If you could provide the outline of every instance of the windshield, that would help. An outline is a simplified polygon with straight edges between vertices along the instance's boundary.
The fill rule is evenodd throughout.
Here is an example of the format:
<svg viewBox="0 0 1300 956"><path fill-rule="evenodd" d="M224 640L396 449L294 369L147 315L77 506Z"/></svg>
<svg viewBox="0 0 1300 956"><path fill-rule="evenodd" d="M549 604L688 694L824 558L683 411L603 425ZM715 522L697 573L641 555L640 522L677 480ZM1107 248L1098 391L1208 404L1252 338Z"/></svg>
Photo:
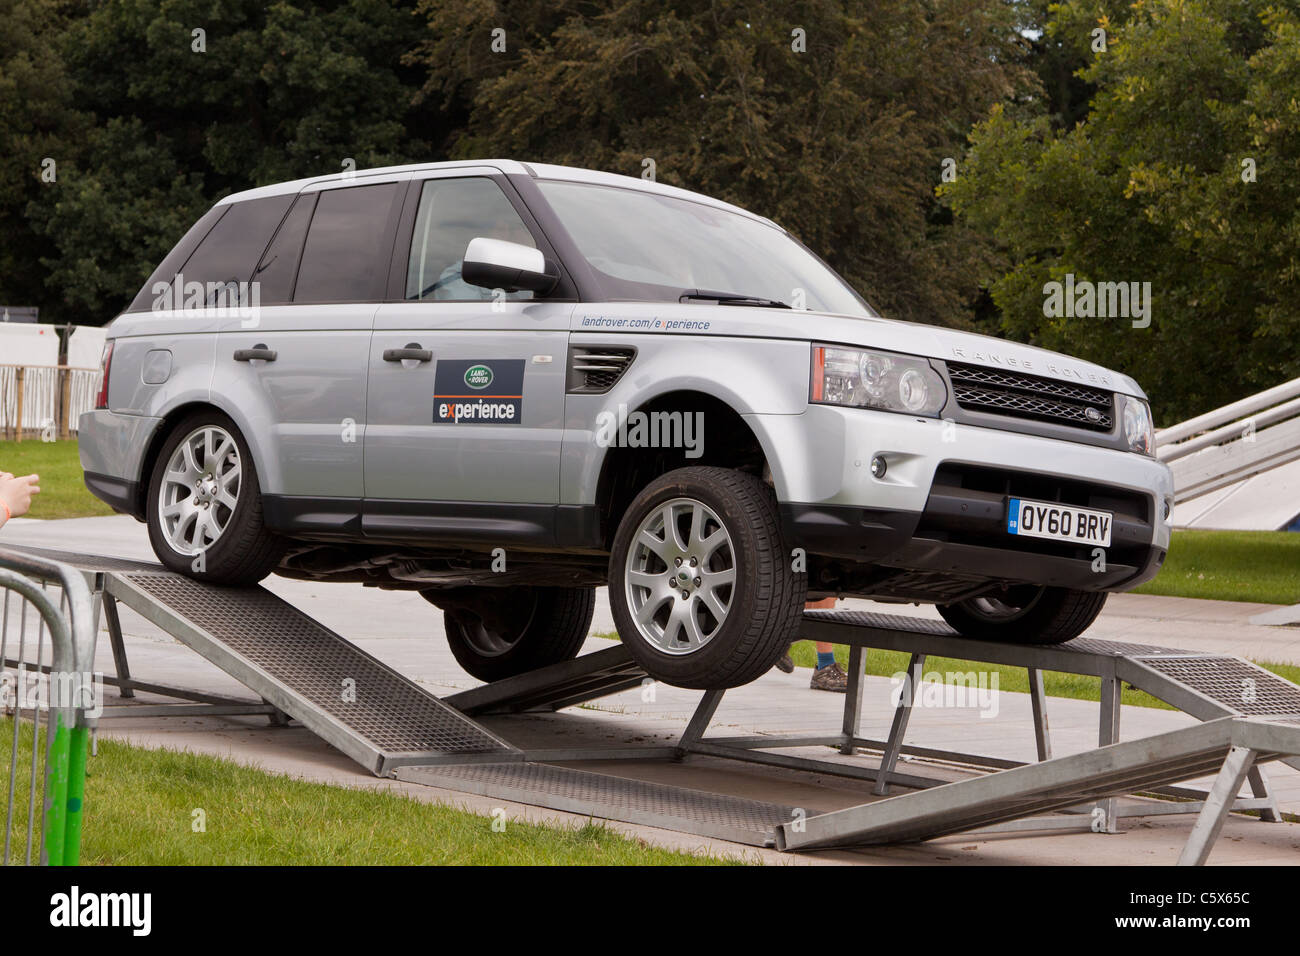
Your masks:
<svg viewBox="0 0 1300 956"><path fill-rule="evenodd" d="M874 315L852 289L813 254L777 228L748 217L702 203L631 189L561 181L541 181L537 184L589 264L596 271L608 298L653 301L676 301L685 291L698 290L774 300L806 309L861 316Z"/></svg>

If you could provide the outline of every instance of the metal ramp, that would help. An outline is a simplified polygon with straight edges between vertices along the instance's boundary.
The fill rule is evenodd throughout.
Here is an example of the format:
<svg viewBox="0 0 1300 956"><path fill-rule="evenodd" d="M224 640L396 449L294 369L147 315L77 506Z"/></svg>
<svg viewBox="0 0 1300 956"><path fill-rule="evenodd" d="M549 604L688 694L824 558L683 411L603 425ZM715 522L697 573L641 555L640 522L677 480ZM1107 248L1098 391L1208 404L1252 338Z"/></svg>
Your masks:
<svg viewBox="0 0 1300 956"><path fill-rule="evenodd" d="M1257 809L1265 820L1279 817L1259 765L1279 759L1300 768L1300 688L1240 658L1084 638L1059 647L972 642L940 622L890 615L824 611L806 613L800 636L850 646L850 685L840 734L796 737L777 733L715 738L705 734L725 692L706 692L677 745L554 749L521 748L488 729L471 715L528 713L558 709L639 685L647 679L622 646L440 699L263 588L218 588L138 562L46 551L36 553L80 568L100 592L118 674L114 680L126 698L138 688L196 702L190 705L126 705L121 713L258 713L293 718L375 774L542 807L693 833L750 845L793 850L920 839L992 825L1024 824L1019 830L1087 825L1092 803L1101 800L1108 830L1116 830L1115 797L1154 790L1194 802L1149 804L1133 814L1199 812L1183 862L1203 862L1228 810ZM904 742L913 699L904 692L886 741L866 740L859 731L867 648L906 651L912 675L921 675L927 656L937 656L1025 668L1029 675L1038 763L1029 764L909 746ZM552 765L585 760L688 758L706 755L873 782L876 796L898 785L915 791L827 813ZM130 677L116 609L121 601L260 695L261 703L146 683ZM1053 759L1042 676L1044 670L1097 676L1102 688L1097 750ZM1120 689L1129 682L1206 723L1167 734L1119 743ZM904 754L995 771L957 783L896 770ZM1218 769L1220 777L1209 794L1168 787ZM831 746L839 750L841 759L819 759L772 751ZM864 750L879 754L878 766L851 758ZM1237 795L1248 780L1255 796Z"/></svg>
<svg viewBox="0 0 1300 956"><path fill-rule="evenodd" d="M418 685L263 588L226 588L198 583L180 575L161 571L110 572L104 592L176 637L269 702L377 775L386 775L396 766L433 761L523 759L520 751Z"/></svg>

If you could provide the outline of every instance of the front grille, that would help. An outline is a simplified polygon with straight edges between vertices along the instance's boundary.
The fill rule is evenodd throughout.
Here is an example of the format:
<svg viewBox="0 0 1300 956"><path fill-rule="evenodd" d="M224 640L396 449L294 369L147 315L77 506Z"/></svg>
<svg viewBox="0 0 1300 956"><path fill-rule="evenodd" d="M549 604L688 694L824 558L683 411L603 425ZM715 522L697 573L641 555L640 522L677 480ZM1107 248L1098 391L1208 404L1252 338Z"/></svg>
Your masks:
<svg viewBox="0 0 1300 956"><path fill-rule="evenodd" d="M1051 379L971 365L949 362L947 366L956 402L965 410L1050 422L1102 432L1109 432L1113 424L1114 397L1112 392Z"/></svg>
<svg viewBox="0 0 1300 956"><path fill-rule="evenodd" d="M596 347L580 346L570 350L567 386L567 392L581 394L601 394L609 391L624 373L636 355L636 349L628 347Z"/></svg>

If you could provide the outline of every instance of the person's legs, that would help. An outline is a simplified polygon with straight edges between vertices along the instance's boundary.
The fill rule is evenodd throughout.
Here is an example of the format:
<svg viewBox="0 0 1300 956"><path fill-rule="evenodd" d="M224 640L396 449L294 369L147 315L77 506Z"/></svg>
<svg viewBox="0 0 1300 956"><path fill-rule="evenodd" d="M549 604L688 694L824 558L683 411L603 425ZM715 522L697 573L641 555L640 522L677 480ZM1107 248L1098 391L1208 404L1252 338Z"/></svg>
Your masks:
<svg viewBox="0 0 1300 956"><path fill-rule="evenodd" d="M836 662L833 651L833 645L827 642L815 642L817 661L809 684L812 689L840 692L847 692L847 675ZM817 601L810 601L805 604L805 610L820 609L833 609L838 601L834 596ZM788 650L786 654L775 666L786 673L793 673L794 665Z"/></svg>

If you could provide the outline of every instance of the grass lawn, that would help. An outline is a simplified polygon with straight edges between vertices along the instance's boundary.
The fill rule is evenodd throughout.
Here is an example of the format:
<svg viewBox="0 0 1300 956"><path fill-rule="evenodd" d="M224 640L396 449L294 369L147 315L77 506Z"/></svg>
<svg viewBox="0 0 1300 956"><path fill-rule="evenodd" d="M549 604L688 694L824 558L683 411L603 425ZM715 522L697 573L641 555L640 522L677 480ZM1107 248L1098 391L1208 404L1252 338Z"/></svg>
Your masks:
<svg viewBox="0 0 1300 956"><path fill-rule="evenodd" d="M1282 604L1300 603L1300 533L1196 530L1175 530L1167 559L1156 578L1136 589L1138 593Z"/></svg>
<svg viewBox="0 0 1300 956"><path fill-rule="evenodd" d="M26 439L21 442L0 440L0 469L16 475L39 474L42 492L34 499L32 508L26 517L41 518L66 518L113 514L112 509L95 497L85 488L76 440L46 442L36 439Z"/></svg>
<svg viewBox="0 0 1300 956"><path fill-rule="evenodd" d="M931 656L925 663L924 673L928 676L938 672L943 683L957 683L949 675L988 672L990 685L996 672L999 691L1027 693L1029 689L1027 673L1024 668L1002 666L981 662L965 661ZM1087 676L1043 671L1045 693L1049 696L1095 701L1100 701L1100 679ZM867 675L890 677L906 671L909 657L906 653L872 649L867 652L864 671ZM1122 704L1174 710L1171 706L1144 692L1126 686L1122 692ZM797 667L812 668L816 660L815 645L810 641L798 641L792 648L791 657ZM1291 682L1300 683L1300 666L1260 662L1255 663ZM834 645L834 653L841 666L848 666L849 648L842 645ZM612 631L593 634L599 638L618 641L618 635Z"/></svg>
<svg viewBox="0 0 1300 956"><path fill-rule="evenodd" d="M396 793L345 788L293 780L206 755L140 748L102 738L88 764L81 864L102 865L733 865L741 861L669 851L622 835L594 821L572 829L534 825L504 817L504 829L494 830L492 817L414 800ZM14 817L25 825L30 723L23 721L20 800ZM0 717L0 738L7 751L12 732L12 720ZM196 833L195 820L202 818L203 828Z"/></svg>

